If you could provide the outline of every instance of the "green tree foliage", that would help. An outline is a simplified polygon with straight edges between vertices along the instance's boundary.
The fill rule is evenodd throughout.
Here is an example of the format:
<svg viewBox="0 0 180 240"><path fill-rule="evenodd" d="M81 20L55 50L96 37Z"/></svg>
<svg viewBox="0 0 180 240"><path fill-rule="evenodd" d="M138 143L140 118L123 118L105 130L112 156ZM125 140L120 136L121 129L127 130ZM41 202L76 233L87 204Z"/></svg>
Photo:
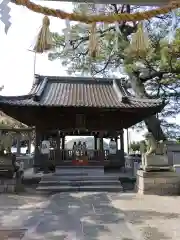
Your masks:
<svg viewBox="0 0 180 240"><path fill-rule="evenodd" d="M133 141L132 143L131 141L129 148L134 152L138 151L139 153L140 149L140 142L137 142Z"/></svg>
<svg viewBox="0 0 180 240"><path fill-rule="evenodd" d="M165 138L162 129L161 131L160 122L164 131L169 138L179 135L180 128L177 124L173 123L173 119L179 114L180 110L179 106L180 96L180 59L180 32L177 28L178 21L173 23L173 16L171 12L169 14L157 17L145 22L151 42L152 49L147 56L141 59L133 57L124 50L128 48L132 34L137 30L137 22L132 23L124 22L118 22L118 32L116 24L107 24L97 23L97 32L99 39L100 54L95 58L91 58L88 53L89 25L81 23L76 23L71 26L71 49L65 49L65 37L56 33L53 34L56 45L56 51L49 54L49 60L55 60L60 59L61 63L67 70L69 74L82 75L86 75L109 77L116 77L121 79L122 83L130 93L135 95L141 98L146 97L151 99L160 98L169 102L164 110L158 117L160 121L154 116L144 122L150 131L152 131L157 140ZM128 5L108 4L102 11L106 13L121 13L139 11L143 11L143 8ZM74 12L83 13L90 13L95 10L93 4L74 4ZM172 41L169 43L169 34L171 34ZM173 35L173 28L177 29L175 35ZM179 20L178 11L175 17Z"/></svg>

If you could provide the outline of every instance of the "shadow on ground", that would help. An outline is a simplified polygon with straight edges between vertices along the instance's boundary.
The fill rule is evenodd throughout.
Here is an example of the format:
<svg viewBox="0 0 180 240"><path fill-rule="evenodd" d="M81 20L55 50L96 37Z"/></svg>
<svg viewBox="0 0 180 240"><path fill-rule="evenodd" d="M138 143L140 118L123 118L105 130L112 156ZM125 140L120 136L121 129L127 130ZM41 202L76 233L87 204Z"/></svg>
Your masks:
<svg viewBox="0 0 180 240"><path fill-rule="evenodd" d="M120 235L123 240L123 237L130 240L134 239L130 235L130 231L127 227L125 222L123 213L118 209L114 208L111 203L111 202L106 193L70 193L72 194L66 193L62 194L56 194L52 196L52 200L45 212L47 219L41 222L37 229L37 235L44 235L44 237L48 239L52 236L54 237L57 236L57 239L64 239L64 235L66 235L67 239L88 239L92 240L101 239L109 239L113 237L120 237ZM116 227L118 223L119 228Z"/></svg>
<svg viewBox="0 0 180 240"><path fill-rule="evenodd" d="M133 225L142 224L146 221L154 218L165 219L176 219L180 218L179 214L171 213L164 213L148 210L149 211L128 210L124 212L120 209L113 206L112 201L121 198L133 201L134 196L133 194L109 193L59 193L49 196L36 196L18 195L9 197L1 195L0 200L1 211L0 212L0 225L3 229L5 222L8 227L20 229L30 229L36 225L35 232L31 233L31 240L36 239L61 240L107 240L113 239L126 240L134 240L136 239L134 230L127 225L126 218ZM143 227L142 232L143 239L154 240L164 240L169 238L152 226Z"/></svg>

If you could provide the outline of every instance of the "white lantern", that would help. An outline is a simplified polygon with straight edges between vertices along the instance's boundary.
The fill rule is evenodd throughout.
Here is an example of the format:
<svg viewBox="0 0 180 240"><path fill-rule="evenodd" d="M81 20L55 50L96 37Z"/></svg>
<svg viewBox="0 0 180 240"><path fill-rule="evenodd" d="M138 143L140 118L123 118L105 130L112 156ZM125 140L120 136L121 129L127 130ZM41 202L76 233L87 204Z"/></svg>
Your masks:
<svg viewBox="0 0 180 240"><path fill-rule="evenodd" d="M47 140L43 140L45 141L42 141L41 149L41 153L44 154L49 154L50 150L50 142Z"/></svg>
<svg viewBox="0 0 180 240"><path fill-rule="evenodd" d="M110 140L109 145L109 153L112 154L116 154L117 149L117 145L115 141L114 140Z"/></svg>

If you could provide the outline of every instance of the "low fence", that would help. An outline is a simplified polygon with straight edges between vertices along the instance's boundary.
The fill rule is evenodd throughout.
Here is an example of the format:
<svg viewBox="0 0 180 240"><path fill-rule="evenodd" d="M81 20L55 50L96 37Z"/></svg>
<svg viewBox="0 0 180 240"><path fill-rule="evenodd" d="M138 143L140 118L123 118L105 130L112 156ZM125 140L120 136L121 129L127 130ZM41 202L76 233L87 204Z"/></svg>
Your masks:
<svg viewBox="0 0 180 240"><path fill-rule="evenodd" d="M137 156L125 156L125 171L133 176L136 176L136 173L139 168L141 161L141 157ZM34 158L33 156L29 156L25 155L26 156L17 156L17 161L22 163L23 161L24 169L32 168L34 164Z"/></svg>
<svg viewBox="0 0 180 240"><path fill-rule="evenodd" d="M16 160L18 161L16 162L23 163L23 168L25 169L32 168L34 164L34 157L33 156L29 156L25 155L27 156L17 156Z"/></svg>

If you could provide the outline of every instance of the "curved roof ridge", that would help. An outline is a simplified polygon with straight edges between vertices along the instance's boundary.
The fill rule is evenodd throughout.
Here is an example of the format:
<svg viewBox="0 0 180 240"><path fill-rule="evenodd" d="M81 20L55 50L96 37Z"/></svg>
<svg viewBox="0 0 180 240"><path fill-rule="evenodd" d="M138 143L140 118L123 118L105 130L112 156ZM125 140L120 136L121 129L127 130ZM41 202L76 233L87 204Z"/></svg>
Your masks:
<svg viewBox="0 0 180 240"><path fill-rule="evenodd" d="M79 81L82 81L82 83L85 83L89 81L93 83L102 82L109 83L107 82L112 83L113 83L114 78L103 78L97 77L99 78L89 77L73 76L53 76L41 75L37 75L36 73L35 78L39 79L40 82L43 81L44 78L47 78L49 82L54 81L64 82L65 81L69 82L72 81L75 83Z"/></svg>
<svg viewBox="0 0 180 240"><path fill-rule="evenodd" d="M46 76L43 80L44 81L41 81L37 88L33 98L35 101L40 101L41 98L47 85L48 79Z"/></svg>
<svg viewBox="0 0 180 240"><path fill-rule="evenodd" d="M156 99L142 98L134 96L129 96L131 95L128 96L129 100L138 101L139 103L139 101L147 103L145 102L157 102L155 103L159 102L163 102L163 100L159 98Z"/></svg>
<svg viewBox="0 0 180 240"><path fill-rule="evenodd" d="M6 100L11 99L14 100L12 99L19 100L23 100L30 99L35 95L33 94L26 94L26 95L12 96L8 96L0 95L0 101L3 97L3 99L8 99Z"/></svg>

